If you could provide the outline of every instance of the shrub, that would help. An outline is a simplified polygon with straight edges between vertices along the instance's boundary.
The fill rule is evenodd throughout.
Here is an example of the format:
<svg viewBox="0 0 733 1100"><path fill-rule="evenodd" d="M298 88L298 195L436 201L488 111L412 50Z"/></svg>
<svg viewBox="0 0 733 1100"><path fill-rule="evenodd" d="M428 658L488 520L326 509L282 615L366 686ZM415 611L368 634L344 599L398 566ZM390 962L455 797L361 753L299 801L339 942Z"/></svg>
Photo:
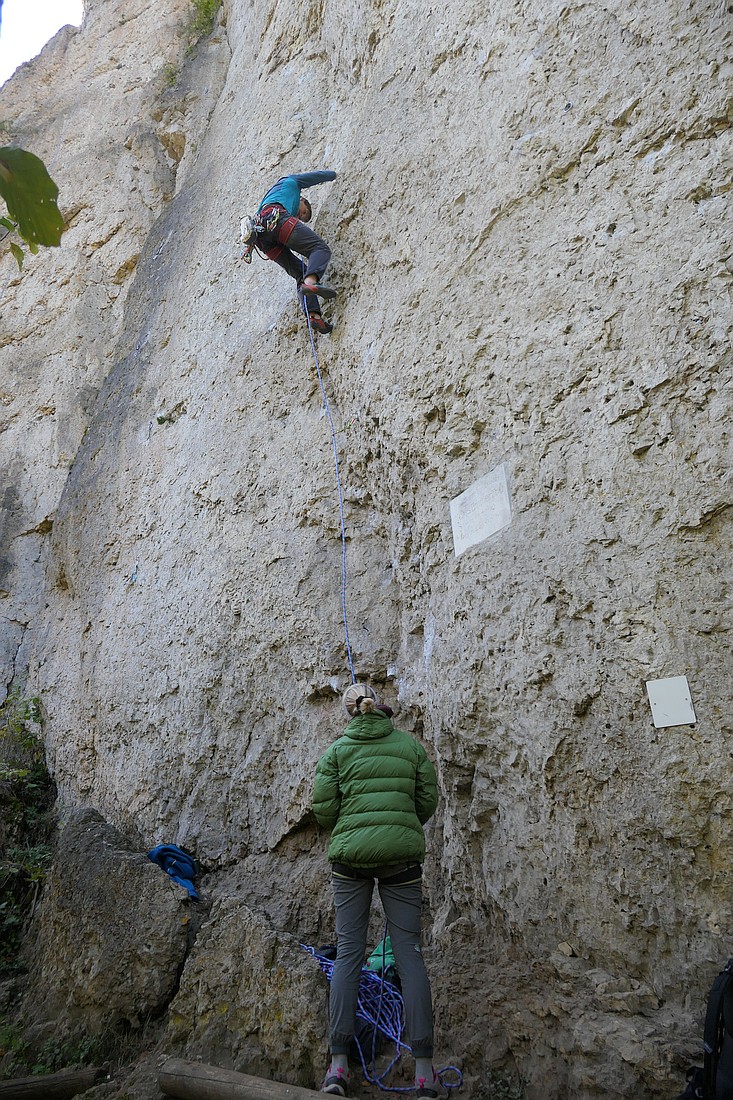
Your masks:
<svg viewBox="0 0 733 1100"><path fill-rule="evenodd" d="M20 970L19 952L23 935L34 910L53 855L50 841L54 823L53 816L55 788L46 768L43 748L40 703L38 698L25 698L20 688L14 688L0 707L0 979Z"/></svg>
<svg viewBox="0 0 733 1100"><path fill-rule="evenodd" d="M221 0L192 0L192 11L186 28L186 32L189 39L191 49L202 38L211 33L216 15L221 5Z"/></svg>

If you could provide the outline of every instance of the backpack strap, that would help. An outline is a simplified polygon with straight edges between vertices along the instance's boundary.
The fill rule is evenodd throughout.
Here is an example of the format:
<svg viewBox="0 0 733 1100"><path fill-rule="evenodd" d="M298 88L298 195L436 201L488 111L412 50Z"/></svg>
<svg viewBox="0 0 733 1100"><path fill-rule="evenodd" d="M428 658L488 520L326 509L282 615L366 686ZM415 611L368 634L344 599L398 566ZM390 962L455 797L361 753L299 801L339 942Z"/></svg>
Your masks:
<svg viewBox="0 0 733 1100"><path fill-rule="evenodd" d="M704 1029L704 1062L703 1095L710 1100L715 1099L715 1085L720 1054L725 1028L723 1005L725 994L733 977L733 959L732 957L714 981L708 997ZM733 1026L733 1019L729 1022Z"/></svg>

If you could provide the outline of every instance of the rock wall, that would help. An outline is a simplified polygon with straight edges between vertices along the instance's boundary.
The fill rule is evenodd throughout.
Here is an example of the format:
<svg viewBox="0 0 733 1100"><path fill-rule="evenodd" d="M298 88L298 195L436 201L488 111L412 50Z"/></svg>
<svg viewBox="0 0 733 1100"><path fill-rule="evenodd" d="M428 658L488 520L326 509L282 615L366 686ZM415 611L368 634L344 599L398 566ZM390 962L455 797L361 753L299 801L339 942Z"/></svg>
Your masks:
<svg viewBox="0 0 733 1100"><path fill-rule="evenodd" d="M214 34L187 53L185 0L92 0L80 31L66 30L1 90L0 109L16 140L46 159L69 225L60 250L30 259L21 276L4 254L0 459L4 467L2 683L27 673L44 706L49 757L64 805L91 805L120 829L193 848L208 867L215 906L206 944L227 940L217 923L239 897L285 934L313 939L331 927L322 840L308 819L314 762L343 724L337 698L350 679L342 621L339 505L328 418L293 284L275 265L238 263L237 223L279 174L328 166L339 179L312 191L316 229L333 245L334 333L317 341L318 363L336 432L346 527L346 603L353 664L398 711L397 723L423 737L440 773L441 808L428 829L429 942L440 1055L463 1063L470 1092L494 1066L517 1067L529 1096L669 1095L698 1046L704 991L730 951L731 749L730 219L731 137L730 11L718 0L638 6L506 1L444 9L421 3L224 4ZM512 524L456 559L448 502L502 462L510 472ZM644 681L686 674L698 719L694 726L654 729ZM196 1021L222 992L202 985L186 1043L201 1050Z"/></svg>
<svg viewBox="0 0 733 1100"><path fill-rule="evenodd" d="M186 958L190 915L183 906L189 896L94 811L84 810L73 813L60 835L55 862L43 896L43 912L25 999L26 1018L32 1023L31 1038L34 1042L53 1039L60 1047L67 1038L90 1037L138 1028L163 1013L178 987L179 973Z"/></svg>

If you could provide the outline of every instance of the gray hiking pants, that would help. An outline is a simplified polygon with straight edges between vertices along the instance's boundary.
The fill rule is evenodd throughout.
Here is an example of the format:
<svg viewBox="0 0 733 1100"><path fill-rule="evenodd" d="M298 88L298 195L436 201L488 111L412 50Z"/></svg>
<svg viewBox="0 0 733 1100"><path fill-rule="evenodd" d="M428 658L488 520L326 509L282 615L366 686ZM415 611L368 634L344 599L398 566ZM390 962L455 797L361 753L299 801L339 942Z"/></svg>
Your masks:
<svg viewBox="0 0 733 1100"><path fill-rule="evenodd" d="M433 1024L431 990L420 947L422 892L421 881L393 886L383 879L378 880L378 888L388 925L396 965L401 982L405 1011L406 1036L415 1057L433 1057ZM337 950L330 987L330 1046L332 1054L348 1054L353 1039L360 972L365 958L369 916L374 882L372 878L344 878L333 875L332 882L336 913Z"/></svg>
<svg viewBox="0 0 733 1100"><path fill-rule="evenodd" d="M331 258L331 250L321 238L303 222L299 220L292 230L282 251L275 261L300 285L307 274L321 279ZM306 300L309 312L321 313L318 296L308 294ZM307 257L307 265L300 259L300 255Z"/></svg>

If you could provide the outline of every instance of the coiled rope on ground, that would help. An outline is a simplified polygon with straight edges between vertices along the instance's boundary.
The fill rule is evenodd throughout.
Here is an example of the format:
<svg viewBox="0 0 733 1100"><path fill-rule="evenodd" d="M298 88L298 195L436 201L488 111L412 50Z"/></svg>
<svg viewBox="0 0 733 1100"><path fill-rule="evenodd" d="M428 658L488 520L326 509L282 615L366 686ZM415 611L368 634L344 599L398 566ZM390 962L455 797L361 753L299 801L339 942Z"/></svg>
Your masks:
<svg viewBox="0 0 733 1100"><path fill-rule="evenodd" d="M373 1027L372 1049L368 1060L357 1038L353 1039L357 1047L365 1079L383 1091L398 1093L409 1093L415 1091L416 1086L399 1087L386 1084L386 1080L404 1052L411 1053L411 1048L402 1039L404 1013L402 996L397 988L376 972L362 966L359 984L356 1015ZM376 1067L376 1049L378 1032L395 1044L395 1054L385 1069L379 1074ZM435 1071L445 1089L458 1089L462 1082L462 1073L457 1067L449 1065ZM315 958L330 983L332 978L334 962L303 943L301 947ZM445 1081L444 1076L449 1073L457 1074L456 1082Z"/></svg>

